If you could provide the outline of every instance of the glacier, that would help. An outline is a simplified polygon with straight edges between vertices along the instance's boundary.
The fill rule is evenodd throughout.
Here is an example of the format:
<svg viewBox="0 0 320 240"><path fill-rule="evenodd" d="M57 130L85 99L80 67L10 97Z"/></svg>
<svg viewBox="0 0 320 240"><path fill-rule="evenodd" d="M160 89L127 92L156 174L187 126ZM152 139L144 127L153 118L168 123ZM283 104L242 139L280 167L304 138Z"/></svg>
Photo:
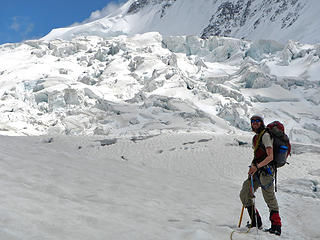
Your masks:
<svg viewBox="0 0 320 240"><path fill-rule="evenodd" d="M187 0L129 0L122 7L105 17L67 28L55 29L42 39L0 45L0 186L2 190L0 209L0 239L12 240L31 239L131 239L219 240L228 238L238 223L241 206L238 196L242 181L247 178L247 167L252 158L250 116L257 113L264 115L266 124L277 119L283 122L292 144L292 154L288 160L290 164L278 170L278 198L283 225L281 238L303 240L319 239L319 215L320 147L320 54L318 13L320 4L314 0L279 0L275 1L255 0L199 0L195 1ZM252 231L245 235L234 234L234 239L274 239L273 234ZM269 214L261 195L258 191L255 200L266 228L268 224ZM220 36L211 36L217 31L221 31ZM244 215L243 224L249 219Z"/></svg>
<svg viewBox="0 0 320 240"><path fill-rule="evenodd" d="M1 134L12 135L40 135L44 134L89 135L145 135L164 132L205 131L220 133L248 133L250 127L248 119L254 113L263 113L267 122L278 119L283 122L292 141L316 144L320 144L320 131L318 127L320 122L320 69L319 65L320 45L303 44L291 40L284 44L271 40L250 41L225 37L211 37L204 39L194 36L163 36L155 31L130 37L124 35L116 37L103 38L96 36L85 36L67 40L31 40L15 44L5 44L0 46L0 62Z"/></svg>

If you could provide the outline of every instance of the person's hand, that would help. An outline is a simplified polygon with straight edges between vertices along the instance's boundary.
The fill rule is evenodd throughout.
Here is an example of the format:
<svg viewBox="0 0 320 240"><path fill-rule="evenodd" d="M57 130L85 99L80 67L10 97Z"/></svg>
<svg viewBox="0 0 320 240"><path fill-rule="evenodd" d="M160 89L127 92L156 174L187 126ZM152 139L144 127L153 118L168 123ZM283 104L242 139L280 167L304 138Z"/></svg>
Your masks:
<svg viewBox="0 0 320 240"><path fill-rule="evenodd" d="M256 173L254 172L257 172L257 167L255 166L251 166L249 170L248 174L252 176Z"/></svg>

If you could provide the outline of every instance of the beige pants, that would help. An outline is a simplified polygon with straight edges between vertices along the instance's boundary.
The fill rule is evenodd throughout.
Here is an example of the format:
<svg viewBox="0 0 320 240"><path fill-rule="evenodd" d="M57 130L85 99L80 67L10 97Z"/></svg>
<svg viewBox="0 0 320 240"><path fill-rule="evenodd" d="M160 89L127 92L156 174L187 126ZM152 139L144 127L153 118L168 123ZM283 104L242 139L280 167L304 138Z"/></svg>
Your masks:
<svg viewBox="0 0 320 240"><path fill-rule="evenodd" d="M269 211L279 211L278 203L275 195L273 177L274 173L271 175L264 172L262 172L258 174L257 173L255 174L253 183L254 187L254 193L260 186L261 188L264 200L266 203L269 209ZM252 206L253 204L253 196L251 192L251 178L245 180L243 184L242 188L240 192L240 198L242 202L242 204L246 207ZM262 185L265 186L269 185L272 181L272 184L265 189L262 188L258 180L256 179L258 176Z"/></svg>

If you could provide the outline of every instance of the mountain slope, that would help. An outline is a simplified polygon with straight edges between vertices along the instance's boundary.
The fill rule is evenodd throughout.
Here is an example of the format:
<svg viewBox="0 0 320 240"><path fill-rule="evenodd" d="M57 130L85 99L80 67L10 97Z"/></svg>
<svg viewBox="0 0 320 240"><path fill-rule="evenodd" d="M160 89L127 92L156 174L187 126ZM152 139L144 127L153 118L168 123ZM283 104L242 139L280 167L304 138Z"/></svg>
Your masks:
<svg viewBox="0 0 320 240"><path fill-rule="evenodd" d="M314 43L319 42L320 31L319 28L320 20L317 15L320 10L320 3L316 0L280 0L276 1L258 0L199 0L195 1L191 0L128 0L123 6L113 13L103 18L77 26L66 28L52 30L44 39L49 40L59 38L70 40L74 37L82 35L95 35L103 37L117 36L121 34L126 34L130 35L154 31L160 32L163 36L178 35L197 35L203 38L215 35L249 39L253 40L264 39L272 39L285 43L288 39L309 43Z"/></svg>

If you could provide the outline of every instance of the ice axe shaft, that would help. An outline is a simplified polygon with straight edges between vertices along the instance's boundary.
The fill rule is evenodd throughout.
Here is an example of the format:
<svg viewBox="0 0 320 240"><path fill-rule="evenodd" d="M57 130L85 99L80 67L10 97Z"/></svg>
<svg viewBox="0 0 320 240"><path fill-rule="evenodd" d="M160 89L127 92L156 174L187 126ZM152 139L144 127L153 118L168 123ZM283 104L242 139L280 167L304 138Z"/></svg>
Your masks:
<svg viewBox="0 0 320 240"><path fill-rule="evenodd" d="M238 228L240 228L243 216L244 209L244 205L243 204L240 217L238 225Z"/></svg>

